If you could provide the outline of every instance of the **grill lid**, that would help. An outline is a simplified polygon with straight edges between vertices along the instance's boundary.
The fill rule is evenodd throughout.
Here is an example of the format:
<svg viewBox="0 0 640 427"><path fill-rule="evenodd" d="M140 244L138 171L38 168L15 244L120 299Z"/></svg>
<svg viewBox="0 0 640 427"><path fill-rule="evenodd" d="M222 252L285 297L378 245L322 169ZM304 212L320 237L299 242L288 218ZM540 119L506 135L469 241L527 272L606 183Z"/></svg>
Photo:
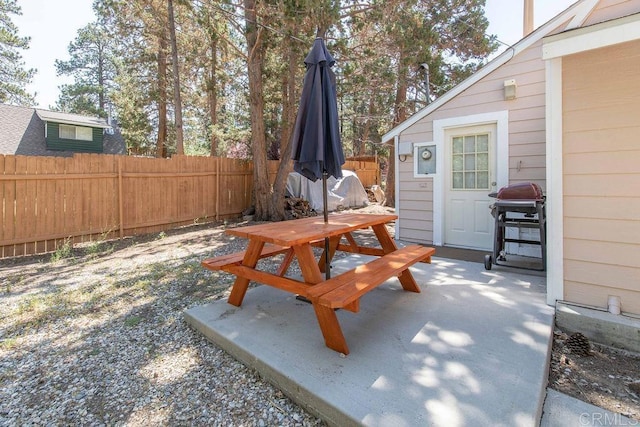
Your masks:
<svg viewBox="0 0 640 427"><path fill-rule="evenodd" d="M521 182L502 187L498 192L489 194L490 197L496 197L497 199L508 200L533 200L542 201L544 198L541 187L538 184L530 182Z"/></svg>

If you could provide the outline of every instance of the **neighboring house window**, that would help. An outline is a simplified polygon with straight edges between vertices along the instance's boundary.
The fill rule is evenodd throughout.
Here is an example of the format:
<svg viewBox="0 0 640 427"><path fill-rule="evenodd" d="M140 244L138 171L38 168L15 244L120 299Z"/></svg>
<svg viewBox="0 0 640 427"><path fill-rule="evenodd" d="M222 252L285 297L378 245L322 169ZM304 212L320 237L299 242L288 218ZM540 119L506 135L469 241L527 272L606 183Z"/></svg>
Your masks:
<svg viewBox="0 0 640 427"><path fill-rule="evenodd" d="M455 136L452 140L452 185L454 189L489 189L489 146L488 142L489 138L489 134L477 134L479 135L461 136Z"/></svg>
<svg viewBox="0 0 640 427"><path fill-rule="evenodd" d="M93 132L92 128L60 124L59 127L59 137L62 139L68 139L86 141L93 141Z"/></svg>

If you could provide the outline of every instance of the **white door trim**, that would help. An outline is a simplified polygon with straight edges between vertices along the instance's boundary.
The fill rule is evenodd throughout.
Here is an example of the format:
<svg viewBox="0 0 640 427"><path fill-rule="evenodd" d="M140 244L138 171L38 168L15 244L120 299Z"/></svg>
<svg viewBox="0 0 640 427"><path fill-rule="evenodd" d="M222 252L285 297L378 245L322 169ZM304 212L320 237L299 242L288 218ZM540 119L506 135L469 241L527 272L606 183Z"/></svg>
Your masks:
<svg viewBox="0 0 640 427"><path fill-rule="evenodd" d="M444 238L444 223L445 191L444 187L445 155L446 151L445 136L446 130L477 125L496 124L496 175L497 189L508 185L508 161L509 149L508 144L509 136L508 125L509 117L508 110L494 112L458 117L433 121L434 144L436 145L436 173L429 176L433 177L433 210L434 220L433 241L434 245L442 245Z"/></svg>

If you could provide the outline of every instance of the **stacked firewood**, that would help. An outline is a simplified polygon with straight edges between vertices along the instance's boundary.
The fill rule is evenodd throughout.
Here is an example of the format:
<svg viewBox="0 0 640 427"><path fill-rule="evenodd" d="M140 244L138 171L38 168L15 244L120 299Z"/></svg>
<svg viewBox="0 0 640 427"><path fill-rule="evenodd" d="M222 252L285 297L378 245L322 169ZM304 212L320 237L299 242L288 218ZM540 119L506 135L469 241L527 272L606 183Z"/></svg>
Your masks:
<svg viewBox="0 0 640 427"><path fill-rule="evenodd" d="M378 203L383 206L386 204L386 196L384 190L378 185L372 185L370 188L366 189L367 195L368 195L368 199L370 203Z"/></svg>
<svg viewBox="0 0 640 427"><path fill-rule="evenodd" d="M319 215L314 209L312 209L308 201L301 198L289 197L285 199L285 216L287 220L291 219L295 219L307 217Z"/></svg>

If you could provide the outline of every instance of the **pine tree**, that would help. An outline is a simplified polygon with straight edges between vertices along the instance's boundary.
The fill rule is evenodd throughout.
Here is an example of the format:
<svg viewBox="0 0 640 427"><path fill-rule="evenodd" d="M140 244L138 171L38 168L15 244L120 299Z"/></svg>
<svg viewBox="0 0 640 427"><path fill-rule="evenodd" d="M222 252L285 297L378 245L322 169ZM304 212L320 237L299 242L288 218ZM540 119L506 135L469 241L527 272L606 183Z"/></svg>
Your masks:
<svg viewBox="0 0 640 427"><path fill-rule="evenodd" d="M169 104L168 82L170 78L168 68L169 42L167 8L166 0L94 0L94 8L101 23L108 29L115 54L118 58L115 77L116 87L111 94L122 133L132 154L165 156L175 150L175 141L171 141L172 134L168 118L170 113Z"/></svg>
<svg viewBox="0 0 640 427"><path fill-rule="evenodd" d="M356 89L354 93L370 95L380 93L378 88L395 95L394 99L378 106L369 103L369 112L388 112L391 122L379 123L387 129L402 122L414 112L421 101L423 107L427 103L419 100L424 89L424 75L419 65L424 64L428 66L431 84L430 93L440 95L473 73L483 64L483 60L498 47L495 40L485 34L489 22L484 15L484 0L372 0L363 13L352 13L353 28L362 28L368 31L358 31L350 41L367 54L362 54L359 69L375 69L377 77L363 79L364 83L371 80L378 82L368 90ZM390 147L389 168L386 191L387 203L393 204L395 198L394 153Z"/></svg>
<svg viewBox="0 0 640 427"><path fill-rule="evenodd" d="M114 56L109 45L111 38L106 32L105 28L96 23L92 23L78 31L76 39L69 44L68 50L70 57L68 61L56 60L55 65L58 76L64 75L73 77L74 82L60 86L61 93L57 102L57 108L63 111L96 116L107 117L109 113L108 99L109 91L113 87L116 73Z"/></svg>
<svg viewBox="0 0 640 427"><path fill-rule="evenodd" d="M29 49L30 37L20 37L18 34L18 29L11 19L10 15L21 15L21 8L17 4L16 0L0 0L0 102L21 105L32 105L35 101L33 95L27 92L26 86L31 83L36 70L34 69L25 69L25 64L19 51Z"/></svg>
<svg viewBox="0 0 640 427"><path fill-rule="evenodd" d="M420 70L420 63L428 64L432 99L440 95L476 70L494 49L495 41L485 34L488 23L484 15L484 0L362 0L355 2L340 0L172 0L175 11L175 26L169 21L168 0L94 0L94 9L106 27L118 59L114 88L110 96L131 151L138 154L170 155L178 149L178 128L173 119L180 109L179 94L183 105L184 152L188 154L234 155L239 153L254 161L254 183L257 218L277 220L282 216L281 199L290 161L286 152L297 109L304 68L303 62L319 29L336 60L337 87L343 145L347 154L387 154L390 146L381 144L381 135L425 105L424 71ZM267 159L278 159L282 161L275 181L271 185L267 169ZM386 187L393 191L393 172ZM172 84L179 75L179 88ZM177 52L178 60L172 59L172 52ZM168 31L175 27L175 38ZM386 199L393 203L392 193ZM392 154L388 164L394 165Z"/></svg>

